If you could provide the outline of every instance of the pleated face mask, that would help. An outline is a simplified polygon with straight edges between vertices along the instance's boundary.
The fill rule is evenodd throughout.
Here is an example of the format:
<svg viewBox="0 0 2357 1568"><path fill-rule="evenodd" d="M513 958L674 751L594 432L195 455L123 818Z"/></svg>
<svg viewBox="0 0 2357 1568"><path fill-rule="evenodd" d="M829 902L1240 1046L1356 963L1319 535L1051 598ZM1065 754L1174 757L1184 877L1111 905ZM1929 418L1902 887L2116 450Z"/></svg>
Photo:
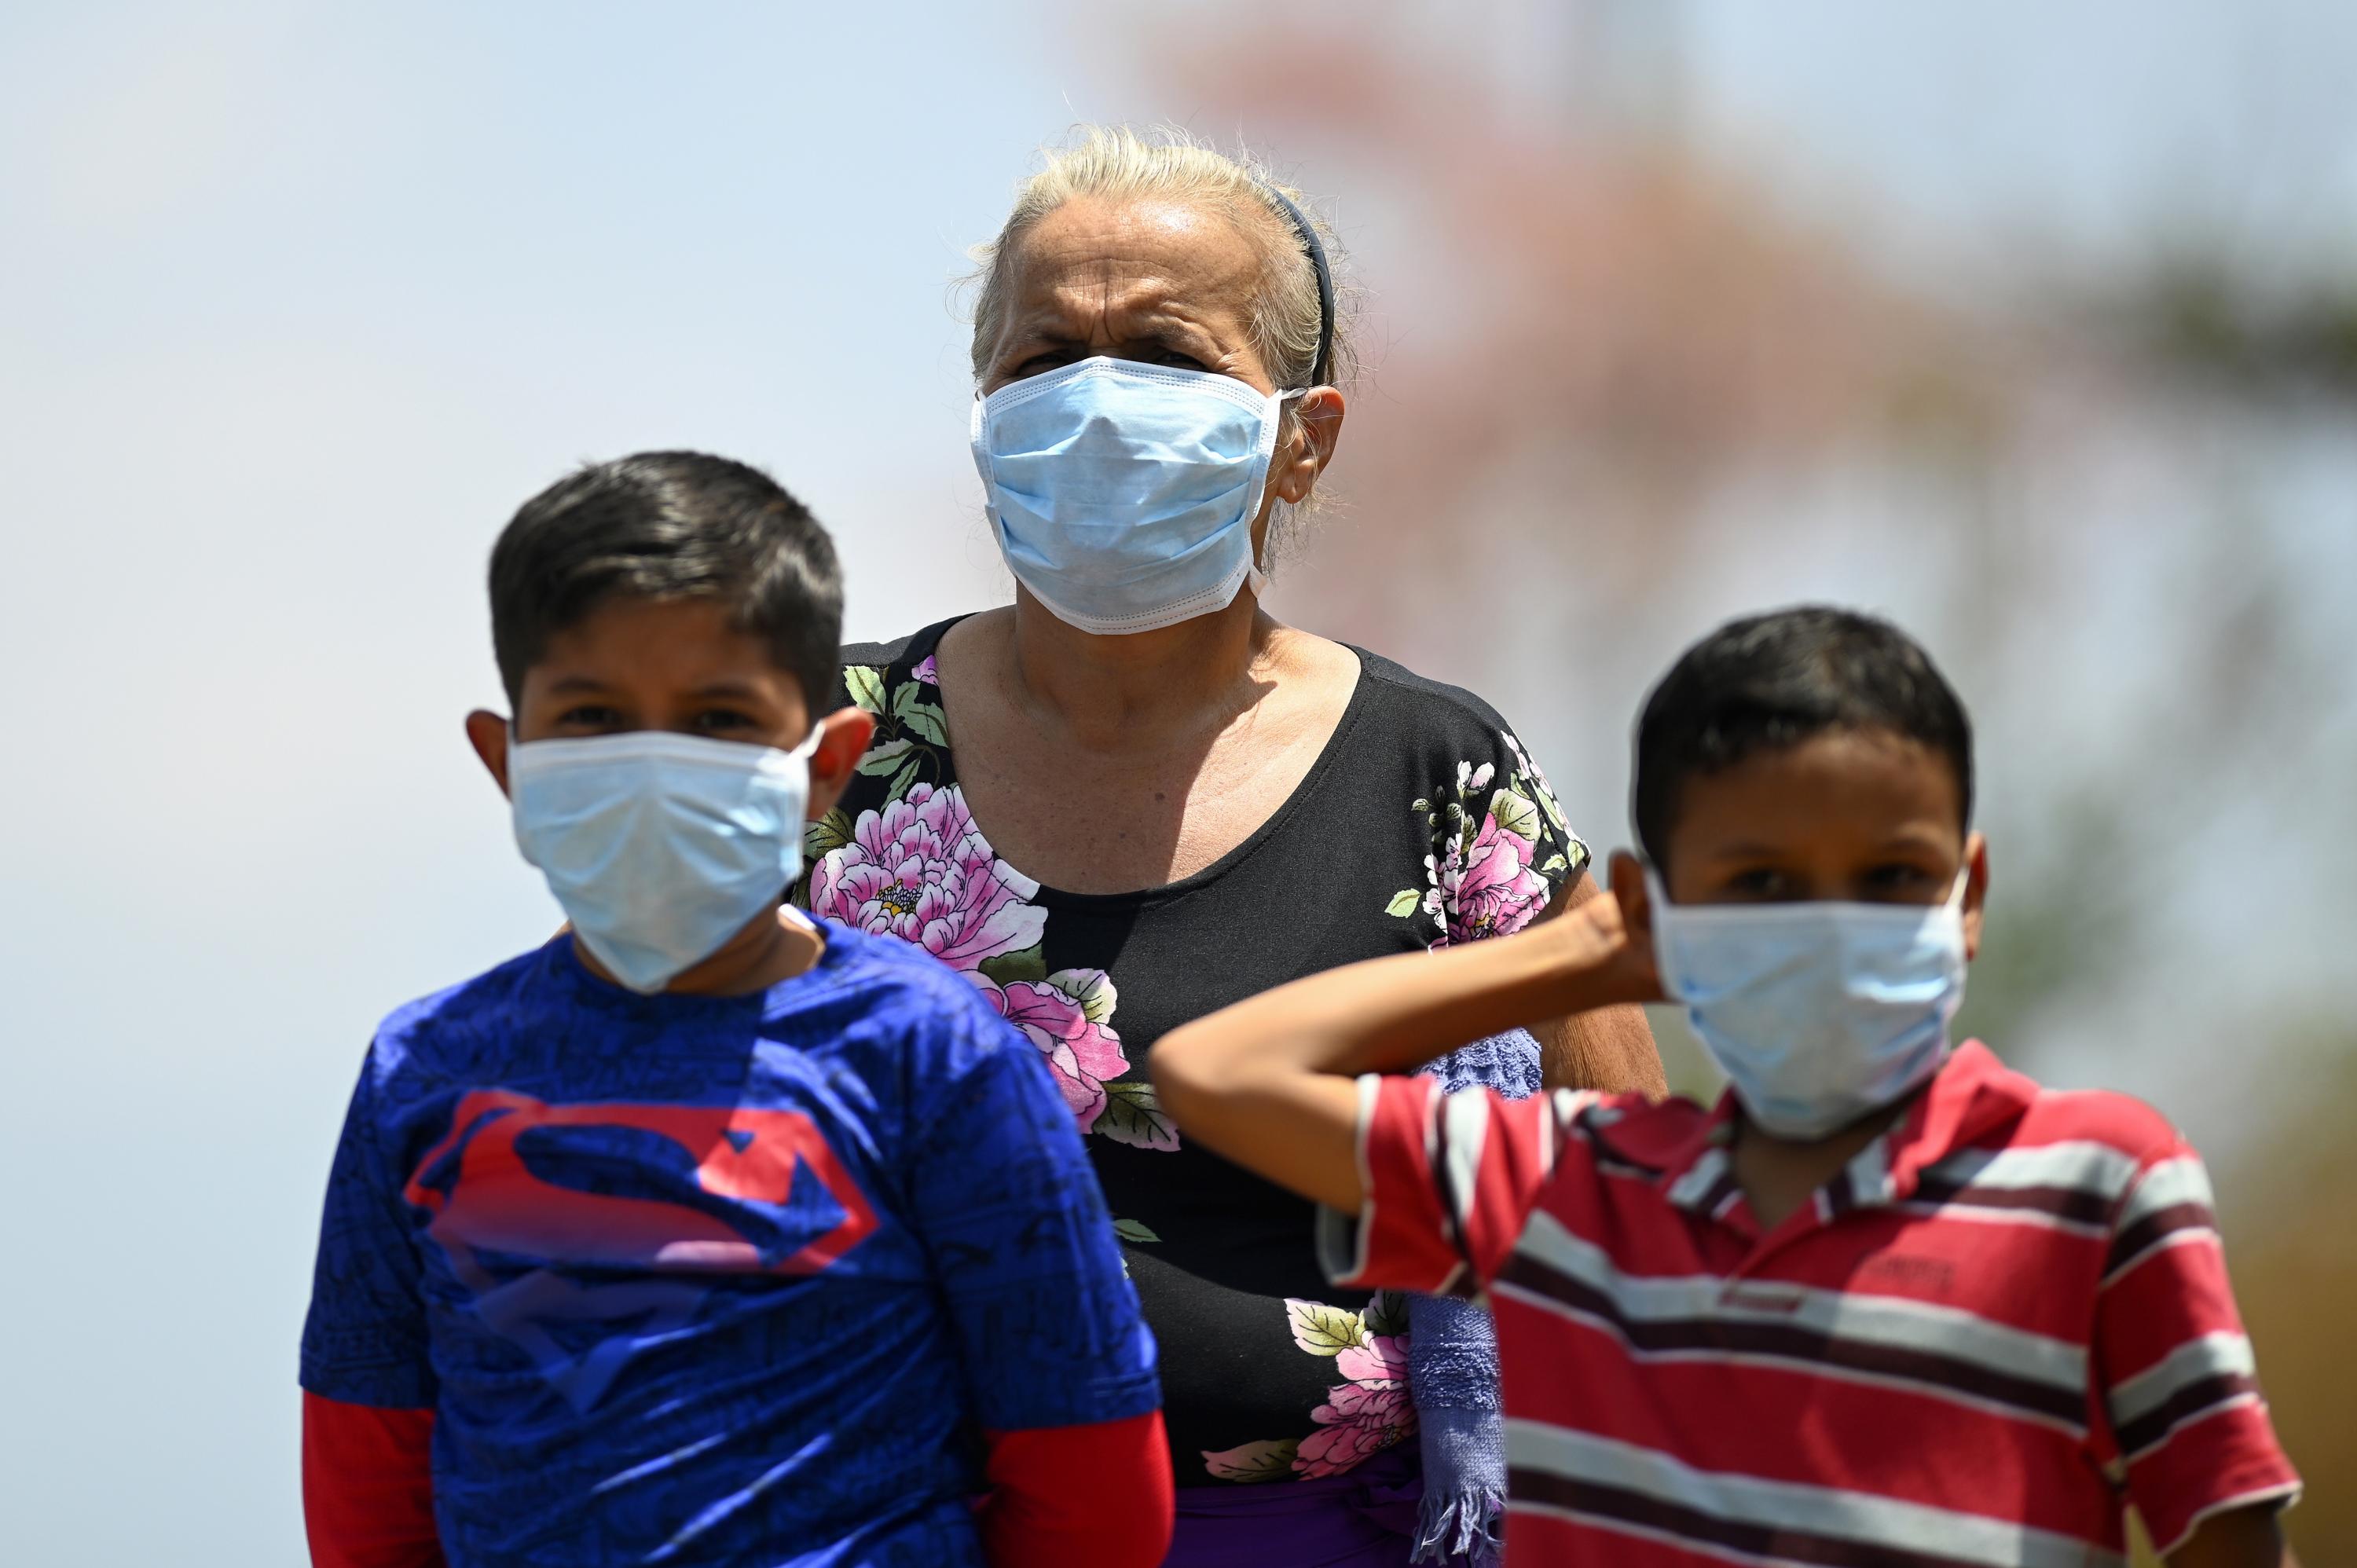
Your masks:
<svg viewBox="0 0 2357 1568"><path fill-rule="evenodd" d="M1657 965L1665 993L1684 1005L1692 1026L1751 1119L1771 1134L1797 1140L1818 1139L1898 1101L1932 1077L1948 1052L1950 1023L1962 1002L1966 968L1962 911L1966 878L1961 875L1950 897L1936 907L1826 901L1729 905L1674 905L1649 871Z"/></svg>
<svg viewBox="0 0 2357 1568"><path fill-rule="evenodd" d="M1148 631L1225 608L1243 586L1264 587L1253 540L1285 402L1301 391L1265 394L1230 376L1096 357L1001 388L974 405L973 448L999 548L1011 573L1057 618L1092 634Z"/></svg>
<svg viewBox="0 0 2357 1568"><path fill-rule="evenodd" d="M817 728L793 750L655 731L522 743L511 747L509 775L515 837L525 860L542 871L580 941L622 984L643 994L661 991L679 973L712 954L760 912L774 906L800 873L810 760L821 733Z"/></svg>

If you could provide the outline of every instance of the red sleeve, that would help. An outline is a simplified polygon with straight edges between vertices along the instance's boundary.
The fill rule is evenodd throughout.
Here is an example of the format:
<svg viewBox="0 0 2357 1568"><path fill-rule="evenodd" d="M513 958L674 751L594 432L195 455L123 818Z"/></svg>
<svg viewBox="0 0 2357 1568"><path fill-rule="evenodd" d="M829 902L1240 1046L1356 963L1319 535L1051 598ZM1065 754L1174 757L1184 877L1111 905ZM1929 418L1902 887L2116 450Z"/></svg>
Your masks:
<svg viewBox="0 0 2357 1568"><path fill-rule="evenodd" d="M442 1568L445 1563L433 1517L429 1449L434 1413L430 1409L383 1409L333 1401L306 1391L303 1396L302 1482L307 1538L313 1568Z"/></svg>
<svg viewBox="0 0 2357 1568"><path fill-rule="evenodd" d="M2098 1441L2126 1470L2127 1491L2163 1555L2176 1552L2209 1517L2243 1507L2287 1505L2298 1492L2299 1481L2276 1441L2233 1294L2212 1213L2211 1188L2197 1155L2180 1143L2147 1161L2115 1216L2098 1307L2094 1347L2107 1430Z"/></svg>
<svg viewBox="0 0 2357 1568"><path fill-rule="evenodd" d="M985 1556L992 1568L1157 1568L1168 1550L1174 1521L1173 1484L1162 1417L1159 1410L1114 1422L989 1434L988 1477L993 1488L978 1516Z"/></svg>
<svg viewBox="0 0 2357 1568"><path fill-rule="evenodd" d="M1446 1093L1433 1078L1367 1075L1359 1079L1358 1148L1364 1204L1354 1228L1341 1216L1321 1216L1320 1251L1325 1268L1336 1284L1462 1294L1487 1284L1504 1262L1549 1179L1565 1140L1560 1129L1577 1107L1598 1097L1564 1090L1511 1101L1484 1088Z"/></svg>

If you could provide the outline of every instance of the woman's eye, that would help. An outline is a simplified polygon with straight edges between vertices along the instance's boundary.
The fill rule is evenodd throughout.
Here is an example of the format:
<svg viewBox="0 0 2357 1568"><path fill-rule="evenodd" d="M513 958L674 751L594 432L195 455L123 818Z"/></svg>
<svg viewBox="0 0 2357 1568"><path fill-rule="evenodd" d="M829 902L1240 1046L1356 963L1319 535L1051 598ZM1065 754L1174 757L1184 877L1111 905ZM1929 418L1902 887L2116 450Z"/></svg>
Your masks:
<svg viewBox="0 0 2357 1568"><path fill-rule="evenodd" d="M1011 379L1022 379L1045 372L1067 362L1067 356L1060 351L1049 351L1034 355L1017 363L1010 372Z"/></svg>
<svg viewBox="0 0 2357 1568"><path fill-rule="evenodd" d="M1200 360L1190 355L1174 349L1162 351L1155 357L1155 362L1174 367L1200 371L1209 369Z"/></svg>

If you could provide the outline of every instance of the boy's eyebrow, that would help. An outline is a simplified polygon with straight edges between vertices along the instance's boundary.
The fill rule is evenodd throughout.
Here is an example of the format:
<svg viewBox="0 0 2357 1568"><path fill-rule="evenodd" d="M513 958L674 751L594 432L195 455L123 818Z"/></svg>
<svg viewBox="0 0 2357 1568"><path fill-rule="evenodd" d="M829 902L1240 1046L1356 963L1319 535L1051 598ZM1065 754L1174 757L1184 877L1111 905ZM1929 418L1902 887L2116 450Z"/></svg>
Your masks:
<svg viewBox="0 0 2357 1568"><path fill-rule="evenodd" d="M725 697L746 698L758 696L761 693L753 683L740 679L724 678L695 688L692 694L700 698L713 698Z"/></svg>
<svg viewBox="0 0 2357 1568"><path fill-rule="evenodd" d="M590 675L576 674L559 678L552 682L547 689L551 694L589 691L602 691L606 689L606 683Z"/></svg>

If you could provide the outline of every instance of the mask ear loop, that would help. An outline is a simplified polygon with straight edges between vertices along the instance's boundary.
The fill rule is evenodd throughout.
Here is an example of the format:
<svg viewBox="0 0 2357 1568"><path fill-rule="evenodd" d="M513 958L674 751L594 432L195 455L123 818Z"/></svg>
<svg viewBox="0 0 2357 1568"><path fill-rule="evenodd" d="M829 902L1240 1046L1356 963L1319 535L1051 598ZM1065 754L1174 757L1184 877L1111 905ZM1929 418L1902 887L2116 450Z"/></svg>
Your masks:
<svg viewBox="0 0 2357 1568"><path fill-rule="evenodd" d="M1260 560L1259 548L1255 546L1244 583L1257 598L1264 596L1269 580ZM1274 393L1270 413L1267 416L1272 433L1271 440L1272 449L1274 445L1273 431L1281 421L1282 405L1286 401L1304 396L1310 388L1297 388ZM1265 467L1263 471L1262 494L1265 499L1267 493L1268 472ZM1273 449L1268 462L1273 463Z"/></svg>

